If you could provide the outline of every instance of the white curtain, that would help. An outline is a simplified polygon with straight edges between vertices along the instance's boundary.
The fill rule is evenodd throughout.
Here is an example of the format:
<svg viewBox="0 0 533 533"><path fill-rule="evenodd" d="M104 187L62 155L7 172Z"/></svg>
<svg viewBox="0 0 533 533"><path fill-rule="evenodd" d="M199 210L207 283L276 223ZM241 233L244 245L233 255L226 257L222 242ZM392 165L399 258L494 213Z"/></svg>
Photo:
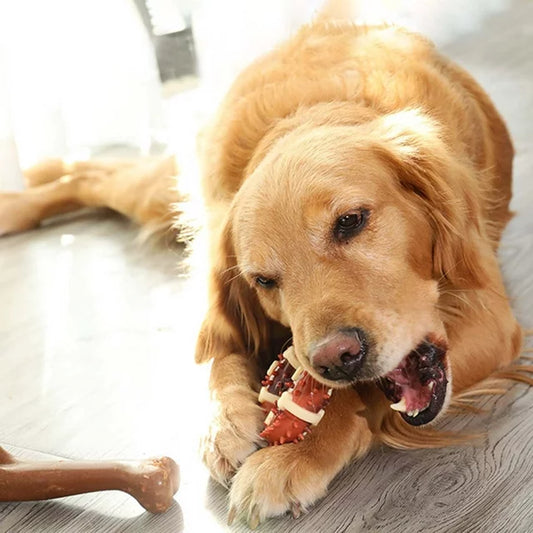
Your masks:
<svg viewBox="0 0 533 533"><path fill-rule="evenodd" d="M132 0L10 0L0 2L0 189L12 189L21 187L19 164L24 167L46 157L86 157L106 145L130 146L142 153L149 150L151 141L161 127L160 88L155 58L150 40Z"/></svg>
<svg viewBox="0 0 533 533"><path fill-rule="evenodd" d="M9 104L9 95L4 57L0 47L0 190L4 189L11 190L18 190L22 188L22 179L16 146L12 128Z"/></svg>

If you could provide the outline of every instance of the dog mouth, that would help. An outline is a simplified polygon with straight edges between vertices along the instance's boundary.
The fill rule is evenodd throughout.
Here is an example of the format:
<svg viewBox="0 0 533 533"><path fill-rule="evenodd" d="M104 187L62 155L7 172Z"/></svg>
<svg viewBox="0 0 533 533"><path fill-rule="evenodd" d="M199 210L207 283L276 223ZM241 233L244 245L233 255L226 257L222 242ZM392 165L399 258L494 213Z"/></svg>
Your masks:
<svg viewBox="0 0 533 533"><path fill-rule="evenodd" d="M391 408L398 411L404 420L411 425L418 426L431 422L441 411L445 403L449 379L446 357L446 345L442 342L432 342L425 340L406 356L396 368L377 380L378 385L388 399L393 402Z"/></svg>

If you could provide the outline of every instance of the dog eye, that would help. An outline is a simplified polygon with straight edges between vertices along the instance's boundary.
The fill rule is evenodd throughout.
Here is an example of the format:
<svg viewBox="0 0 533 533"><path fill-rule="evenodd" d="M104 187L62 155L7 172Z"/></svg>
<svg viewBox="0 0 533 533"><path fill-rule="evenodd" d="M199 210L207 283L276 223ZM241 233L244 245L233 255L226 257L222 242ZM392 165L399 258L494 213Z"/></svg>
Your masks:
<svg viewBox="0 0 533 533"><path fill-rule="evenodd" d="M256 276L255 279L256 283L260 286L264 288L269 289L274 288L276 285L276 281L273 279L260 276Z"/></svg>
<svg viewBox="0 0 533 533"><path fill-rule="evenodd" d="M362 230L366 223L368 216L368 211L364 209L352 212L343 215L337 219L334 229L334 235L337 240L344 241L358 234Z"/></svg>

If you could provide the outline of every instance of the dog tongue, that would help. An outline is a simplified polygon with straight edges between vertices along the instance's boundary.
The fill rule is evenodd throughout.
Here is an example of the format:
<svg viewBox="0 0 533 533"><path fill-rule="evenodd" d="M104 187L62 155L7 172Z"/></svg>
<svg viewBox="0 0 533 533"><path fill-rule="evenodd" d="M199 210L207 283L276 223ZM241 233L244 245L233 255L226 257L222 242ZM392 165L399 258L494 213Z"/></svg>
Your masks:
<svg viewBox="0 0 533 533"><path fill-rule="evenodd" d="M395 383L401 390L401 400L391 407L396 410L409 413L423 410L429 405L431 398L431 392L432 388L431 381L427 384L423 385L420 380L419 370L415 362L409 356L402 364L387 374L387 377Z"/></svg>

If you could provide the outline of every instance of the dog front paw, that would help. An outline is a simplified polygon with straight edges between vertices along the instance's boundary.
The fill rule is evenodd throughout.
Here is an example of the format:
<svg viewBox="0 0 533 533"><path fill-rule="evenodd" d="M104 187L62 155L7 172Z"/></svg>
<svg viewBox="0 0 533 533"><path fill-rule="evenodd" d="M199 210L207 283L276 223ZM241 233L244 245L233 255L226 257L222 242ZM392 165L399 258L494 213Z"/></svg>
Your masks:
<svg viewBox="0 0 533 533"><path fill-rule="evenodd" d="M318 462L311 459L306 452L305 443L297 443L270 447L257 451L246 460L233 479L230 495L230 510L228 518L229 524L238 516L243 515L252 529L269 517L279 516L289 511L297 518L325 494L333 473L321 469Z"/></svg>
<svg viewBox="0 0 533 533"><path fill-rule="evenodd" d="M256 394L250 390L250 394L225 394L218 399L215 413L211 422L207 435L202 439L201 448L203 460L209 469L212 477L220 483L227 486L229 480L248 456L257 450L263 443L259 435L262 429L265 416L263 409L256 403Z"/></svg>

